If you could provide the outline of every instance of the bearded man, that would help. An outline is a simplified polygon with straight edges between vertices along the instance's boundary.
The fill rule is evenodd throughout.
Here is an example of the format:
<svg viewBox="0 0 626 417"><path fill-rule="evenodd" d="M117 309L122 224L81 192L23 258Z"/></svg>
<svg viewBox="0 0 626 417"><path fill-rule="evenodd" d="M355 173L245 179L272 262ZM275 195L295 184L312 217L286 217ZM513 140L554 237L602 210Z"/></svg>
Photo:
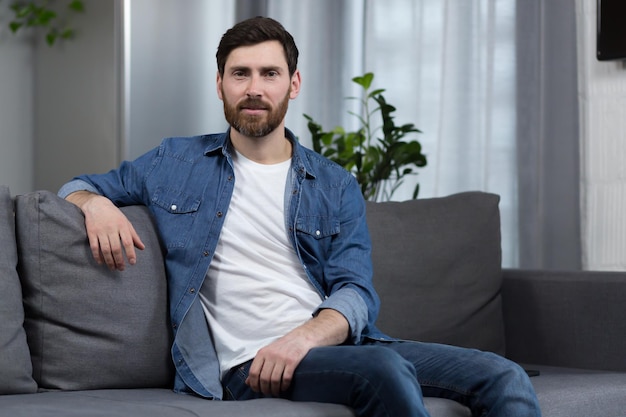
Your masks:
<svg viewBox="0 0 626 417"><path fill-rule="evenodd" d="M263 397L281 397L296 401L314 401L344 404L353 408L357 416L427 416L423 395L453 399L467 405L475 416L539 417L538 402L527 375L519 366L495 354L450 346L395 340L375 328L380 301L372 284L371 246L365 216L365 204L355 178L342 168L301 145L283 124L289 101L298 97L302 81L297 65L298 51L292 37L276 20L260 17L240 22L224 34L218 47L216 87L230 128L223 133L188 138L166 138L158 148L103 175L81 175L65 185L58 193L82 209L93 255L98 262L118 271L137 262L135 250L145 246L118 206L142 204L151 210L166 250L165 258L169 287L170 320L174 335L172 359L177 371L173 390L212 399L239 400Z"/></svg>

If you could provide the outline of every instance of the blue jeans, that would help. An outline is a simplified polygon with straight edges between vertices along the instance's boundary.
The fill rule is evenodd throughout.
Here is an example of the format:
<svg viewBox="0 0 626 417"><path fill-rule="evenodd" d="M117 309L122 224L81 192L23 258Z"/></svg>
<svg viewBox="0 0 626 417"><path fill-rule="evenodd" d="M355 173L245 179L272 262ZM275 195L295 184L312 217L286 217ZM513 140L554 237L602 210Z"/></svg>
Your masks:
<svg viewBox="0 0 626 417"><path fill-rule="evenodd" d="M469 349L437 344L405 341L393 342L374 342L357 346L337 346L316 348L311 350L296 369L291 386L281 397L295 401L310 401L343 404L353 408L357 416L395 417L428 416L422 396L448 398L470 407L473 416L496 416L537 417L541 415L537 399L527 374L518 365L496 354ZM251 361L231 370L222 380L225 391L225 400L244 400L263 397L263 394L252 391L245 383Z"/></svg>

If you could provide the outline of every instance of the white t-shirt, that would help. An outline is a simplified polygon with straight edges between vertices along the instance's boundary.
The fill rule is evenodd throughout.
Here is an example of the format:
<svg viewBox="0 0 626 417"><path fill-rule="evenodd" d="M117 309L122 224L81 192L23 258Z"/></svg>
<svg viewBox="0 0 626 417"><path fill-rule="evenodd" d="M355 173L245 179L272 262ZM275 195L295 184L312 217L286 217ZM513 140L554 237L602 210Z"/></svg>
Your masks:
<svg viewBox="0 0 626 417"><path fill-rule="evenodd" d="M289 240L285 227L284 204L285 186L291 161L268 165L256 163L237 153L233 157L235 176L235 187L215 254L200 293L200 299L210 328L220 364L222 375L233 367L254 358L258 350L284 335L309 319L323 300L310 282Z"/></svg>

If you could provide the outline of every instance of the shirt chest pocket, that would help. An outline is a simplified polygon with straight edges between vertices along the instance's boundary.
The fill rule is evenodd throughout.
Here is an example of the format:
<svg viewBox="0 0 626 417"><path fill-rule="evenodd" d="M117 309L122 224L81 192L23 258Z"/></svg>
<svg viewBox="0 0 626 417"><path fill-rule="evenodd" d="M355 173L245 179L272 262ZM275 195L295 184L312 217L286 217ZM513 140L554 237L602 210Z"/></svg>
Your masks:
<svg viewBox="0 0 626 417"><path fill-rule="evenodd" d="M153 195L152 202L155 208L154 212L162 238L166 246L170 248L175 247L184 247L187 243L191 235L200 205L201 199L180 191L167 188L158 188Z"/></svg>
<svg viewBox="0 0 626 417"><path fill-rule="evenodd" d="M340 229L340 223L337 218L316 216L302 216L296 220L296 230L301 237L308 237L318 241L329 238L339 233Z"/></svg>

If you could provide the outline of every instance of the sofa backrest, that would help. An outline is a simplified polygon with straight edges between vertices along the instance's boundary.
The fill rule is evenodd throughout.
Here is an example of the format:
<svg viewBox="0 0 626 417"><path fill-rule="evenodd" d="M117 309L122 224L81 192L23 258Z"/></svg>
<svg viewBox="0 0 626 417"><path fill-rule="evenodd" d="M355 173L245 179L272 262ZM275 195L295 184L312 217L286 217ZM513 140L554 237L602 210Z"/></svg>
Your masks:
<svg viewBox="0 0 626 417"><path fill-rule="evenodd" d="M17 254L16 250L13 205L8 187L0 185L0 319L0 394L14 394L31 393L37 391L37 386L32 377L32 369L26 337L23 327L24 315L21 287L16 268L17 264Z"/></svg>
<svg viewBox="0 0 626 417"><path fill-rule="evenodd" d="M33 391L38 388L67 390L169 386L174 379L170 356L171 335L167 311L167 287L160 244L151 216L146 208L137 206L123 208L149 250L139 251L137 264L120 273L96 265L91 254L84 228L84 217L77 207L45 190L15 197L15 216L19 277L22 286L24 311L20 302L20 286L17 282L12 207L7 190L0 188L0 238L3 244L0 289L0 315L0 345L11 347L13 365L7 362L5 352L0 357L0 393ZM367 203L367 218L373 245L374 283L382 301L378 326L390 335L406 339L445 343L504 353L504 337L500 296L501 272L499 197L493 194L470 192L446 197L399 202ZM24 312L28 347L21 325ZM10 384L4 384L6 374L12 377ZM33 381L28 353L30 347Z"/></svg>
<svg viewBox="0 0 626 417"><path fill-rule="evenodd" d="M164 387L173 383L173 370L170 357L171 335L168 316L167 286L160 243L151 217L145 207L133 206L122 209L150 250L138 251L136 265L128 267L122 272L110 270L94 261L87 240L82 212L74 205L47 191L39 191L15 197L15 214L19 261L18 270L23 289L26 332L31 353L34 377L40 388L70 390L115 388Z"/></svg>
<svg viewBox="0 0 626 417"><path fill-rule="evenodd" d="M466 192L444 197L413 200L402 202L367 203L367 218L372 240L372 255L374 267L374 283L381 299L381 310L377 326L392 336L407 339L442 343L481 349L503 354L505 350L503 318L500 293L502 283L499 196L481 192Z"/></svg>

